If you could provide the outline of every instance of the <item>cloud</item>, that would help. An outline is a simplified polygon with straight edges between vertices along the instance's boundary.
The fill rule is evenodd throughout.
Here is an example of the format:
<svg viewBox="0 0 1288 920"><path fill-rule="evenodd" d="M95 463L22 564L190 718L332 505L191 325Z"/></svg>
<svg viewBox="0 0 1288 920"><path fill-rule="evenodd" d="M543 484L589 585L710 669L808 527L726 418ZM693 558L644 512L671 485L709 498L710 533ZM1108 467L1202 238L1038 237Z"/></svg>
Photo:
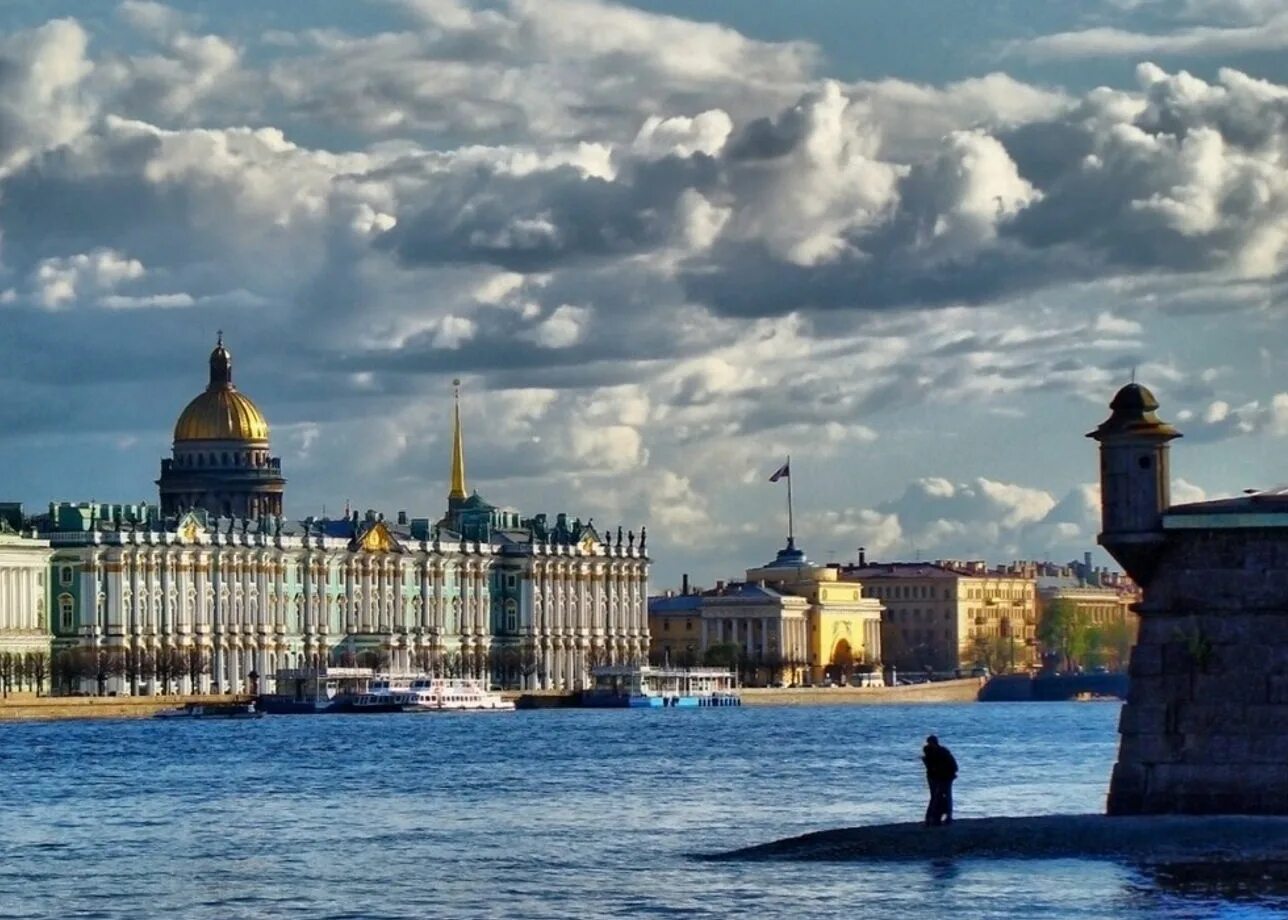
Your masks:
<svg viewBox="0 0 1288 920"><path fill-rule="evenodd" d="M1185 434L1188 438L1199 441L1214 441L1243 436L1264 435L1277 438L1288 436L1288 392L1282 392L1273 395L1268 401L1253 400L1234 406L1224 400L1213 400L1202 411L1201 415L1187 419Z"/></svg>
<svg viewBox="0 0 1288 920"><path fill-rule="evenodd" d="M1047 490L982 478L960 483L940 477L925 477L909 483L901 495L874 508L827 512L809 519L814 532L822 532L825 538L864 546L870 559L954 558L986 559L998 562L1021 558L1074 557L1094 541L1100 524L1099 487L1090 484L1075 487L1058 501Z"/></svg>
<svg viewBox="0 0 1288 920"><path fill-rule="evenodd" d="M94 68L87 56L88 36L76 20L61 19L51 21L35 29L15 32L0 40L0 178L40 151L72 140L88 127L94 107L81 90L81 84Z"/></svg>
<svg viewBox="0 0 1288 920"><path fill-rule="evenodd" d="M1059 431L1082 433L1132 367L1208 419L1194 428L1272 438L1282 425L1229 347L1196 363L1190 342L1219 340L1236 308L1277 374L1275 325L1285 267L1284 88L1228 69L1207 80L1146 65L1133 86L1076 93L994 73L935 86L898 79L826 80L823 57L808 43L755 41L730 29L598 2L427 2L388 5L370 24L314 11L265 38L258 27L130 2L111 20L58 21L0 38L0 369L0 463L60 497L81 486L83 471L33 468L26 456L80 456L72 436L123 445L92 481L100 494L149 481L176 412L205 383L204 357L220 327L235 350L238 380L269 415L292 477L292 512L343 502L438 506L449 453L450 379L464 378L471 477L494 499L651 521L657 553L724 568L767 551L762 495L765 458L786 453L830 483L829 512L803 512L803 523L885 553L998 554L1072 545L1095 534ZM985 443L1024 444L1045 482L1030 479ZM115 394L111 411L63 372L65 365ZM1231 367L1229 377L1204 379L1198 367Z"/></svg>
<svg viewBox="0 0 1288 920"><path fill-rule="evenodd" d="M97 249L89 253L41 260L32 273L31 284L36 301L46 309L54 310L63 307L89 293L102 293L112 290L122 283L142 278L145 273L142 263L109 249Z"/></svg>
<svg viewBox="0 0 1288 920"><path fill-rule="evenodd" d="M525 335L542 348L555 349L567 348L576 344L582 337L584 329L591 316L591 310L567 304L563 304L556 308L551 314L530 330Z"/></svg>
<svg viewBox="0 0 1288 920"><path fill-rule="evenodd" d="M1141 57L1171 55L1226 55L1243 52L1272 51L1288 47L1288 13L1278 12L1252 24L1232 26L1192 26L1165 33L1143 33L1108 27L1099 27L1051 34L1009 43L1005 53L1023 56L1033 60L1072 59L1107 57Z"/></svg>
<svg viewBox="0 0 1288 920"><path fill-rule="evenodd" d="M695 99L707 100L728 111L746 111L766 96L785 98L805 84L819 56L812 46L800 42L760 43L720 24L695 22L590 0L511 0L486 8L411 0L401 4L409 17L407 29L357 37L317 29L300 37L312 53L278 60L270 69L270 85L294 114L374 135L422 134L483 143L604 137L627 140L650 115L687 109Z"/></svg>

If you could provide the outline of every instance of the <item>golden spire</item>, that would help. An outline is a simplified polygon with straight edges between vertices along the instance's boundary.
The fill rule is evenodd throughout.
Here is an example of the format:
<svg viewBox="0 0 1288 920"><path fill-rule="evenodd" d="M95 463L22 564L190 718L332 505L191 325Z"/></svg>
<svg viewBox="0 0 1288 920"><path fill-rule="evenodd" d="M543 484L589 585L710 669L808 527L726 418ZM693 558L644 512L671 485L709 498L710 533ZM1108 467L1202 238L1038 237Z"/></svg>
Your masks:
<svg viewBox="0 0 1288 920"><path fill-rule="evenodd" d="M466 498L463 442L459 398L460 392L460 379L453 379L455 405L454 410L454 433L451 475L451 489L449 493L449 500L462 500Z"/></svg>

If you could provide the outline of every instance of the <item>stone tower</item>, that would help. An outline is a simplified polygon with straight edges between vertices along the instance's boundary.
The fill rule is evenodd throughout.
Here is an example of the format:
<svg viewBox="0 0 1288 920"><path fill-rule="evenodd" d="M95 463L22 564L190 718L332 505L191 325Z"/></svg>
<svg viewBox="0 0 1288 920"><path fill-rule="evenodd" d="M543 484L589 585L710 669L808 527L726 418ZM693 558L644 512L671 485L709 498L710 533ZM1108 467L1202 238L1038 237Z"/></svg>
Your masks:
<svg viewBox="0 0 1288 920"><path fill-rule="evenodd" d="M1288 814L1288 557L1288 491L1274 490L1236 498L1168 507L1168 443L1180 434L1156 417L1157 402L1147 389L1133 383L1114 396L1111 418L1089 435L1100 442L1103 528L1100 541L1142 588L1139 637L1131 655L1129 696L1120 716L1120 747L1106 804L1110 815L1171 813Z"/></svg>
<svg viewBox="0 0 1288 920"><path fill-rule="evenodd" d="M1158 401L1146 387L1134 382L1120 389L1110 404L1111 416L1087 436L1100 442L1100 476L1102 495L1102 530L1099 541L1138 583L1145 580L1162 544L1161 519L1170 503L1169 441L1182 436L1179 431L1157 418Z"/></svg>

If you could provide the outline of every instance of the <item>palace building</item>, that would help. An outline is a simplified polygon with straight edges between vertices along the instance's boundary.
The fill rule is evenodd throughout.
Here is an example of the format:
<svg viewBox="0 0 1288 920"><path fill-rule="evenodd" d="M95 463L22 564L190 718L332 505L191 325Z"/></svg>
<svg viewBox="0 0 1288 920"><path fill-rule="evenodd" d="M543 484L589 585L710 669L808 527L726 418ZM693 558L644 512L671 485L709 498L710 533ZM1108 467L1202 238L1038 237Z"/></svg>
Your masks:
<svg viewBox="0 0 1288 920"><path fill-rule="evenodd" d="M353 661L401 670L484 677L504 687L578 690L596 664L642 662L648 651L646 533L614 534L563 514L523 516L467 492L459 391L455 405L451 474L446 513L436 519L399 512L392 520L374 512L288 521L282 514L285 482L278 459L270 456L267 423L253 403L232 386L231 355L221 339L210 356L210 386L184 409L175 427L173 457L162 462L159 506L52 503L47 513L31 520L51 553L47 593L56 659L76 663L72 678L87 689L124 692L271 691L276 669Z"/></svg>
<svg viewBox="0 0 1288 920"><path fill-rule="evenodd" d="M47 583L51 550L47 541L37 539L30 534L20 534L11 526L6 516L0 515L0 686L5 692L32 687L48 674L51 638L48 626L48 594Z"/></svg>

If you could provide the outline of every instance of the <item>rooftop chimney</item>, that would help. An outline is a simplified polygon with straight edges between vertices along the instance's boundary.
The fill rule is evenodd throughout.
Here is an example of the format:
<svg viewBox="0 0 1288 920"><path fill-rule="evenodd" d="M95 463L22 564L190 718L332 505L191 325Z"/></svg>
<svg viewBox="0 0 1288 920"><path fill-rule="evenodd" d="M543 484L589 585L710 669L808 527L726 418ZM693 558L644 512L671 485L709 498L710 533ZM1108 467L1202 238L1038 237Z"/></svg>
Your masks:
<svg viewBox="0 0 1288 920"><path fill-rule="evenodd" d="M404 526L408 524L408 519L406 510L400 510L397 514L397 524Z"/></svg>
<svg viewBox="0 0 1288 920"><path fill-rule="evenodd" d="M682 583L681 594L685 596L689 595L690 591L690 587L689 574L685 572L682 576Z"/></svg>
<svg viewBox="0 0 1288 920"><path fill-rule="evenodd" d="M861 568L866 565L866 547L859 547L858 563Z"/></svg>

